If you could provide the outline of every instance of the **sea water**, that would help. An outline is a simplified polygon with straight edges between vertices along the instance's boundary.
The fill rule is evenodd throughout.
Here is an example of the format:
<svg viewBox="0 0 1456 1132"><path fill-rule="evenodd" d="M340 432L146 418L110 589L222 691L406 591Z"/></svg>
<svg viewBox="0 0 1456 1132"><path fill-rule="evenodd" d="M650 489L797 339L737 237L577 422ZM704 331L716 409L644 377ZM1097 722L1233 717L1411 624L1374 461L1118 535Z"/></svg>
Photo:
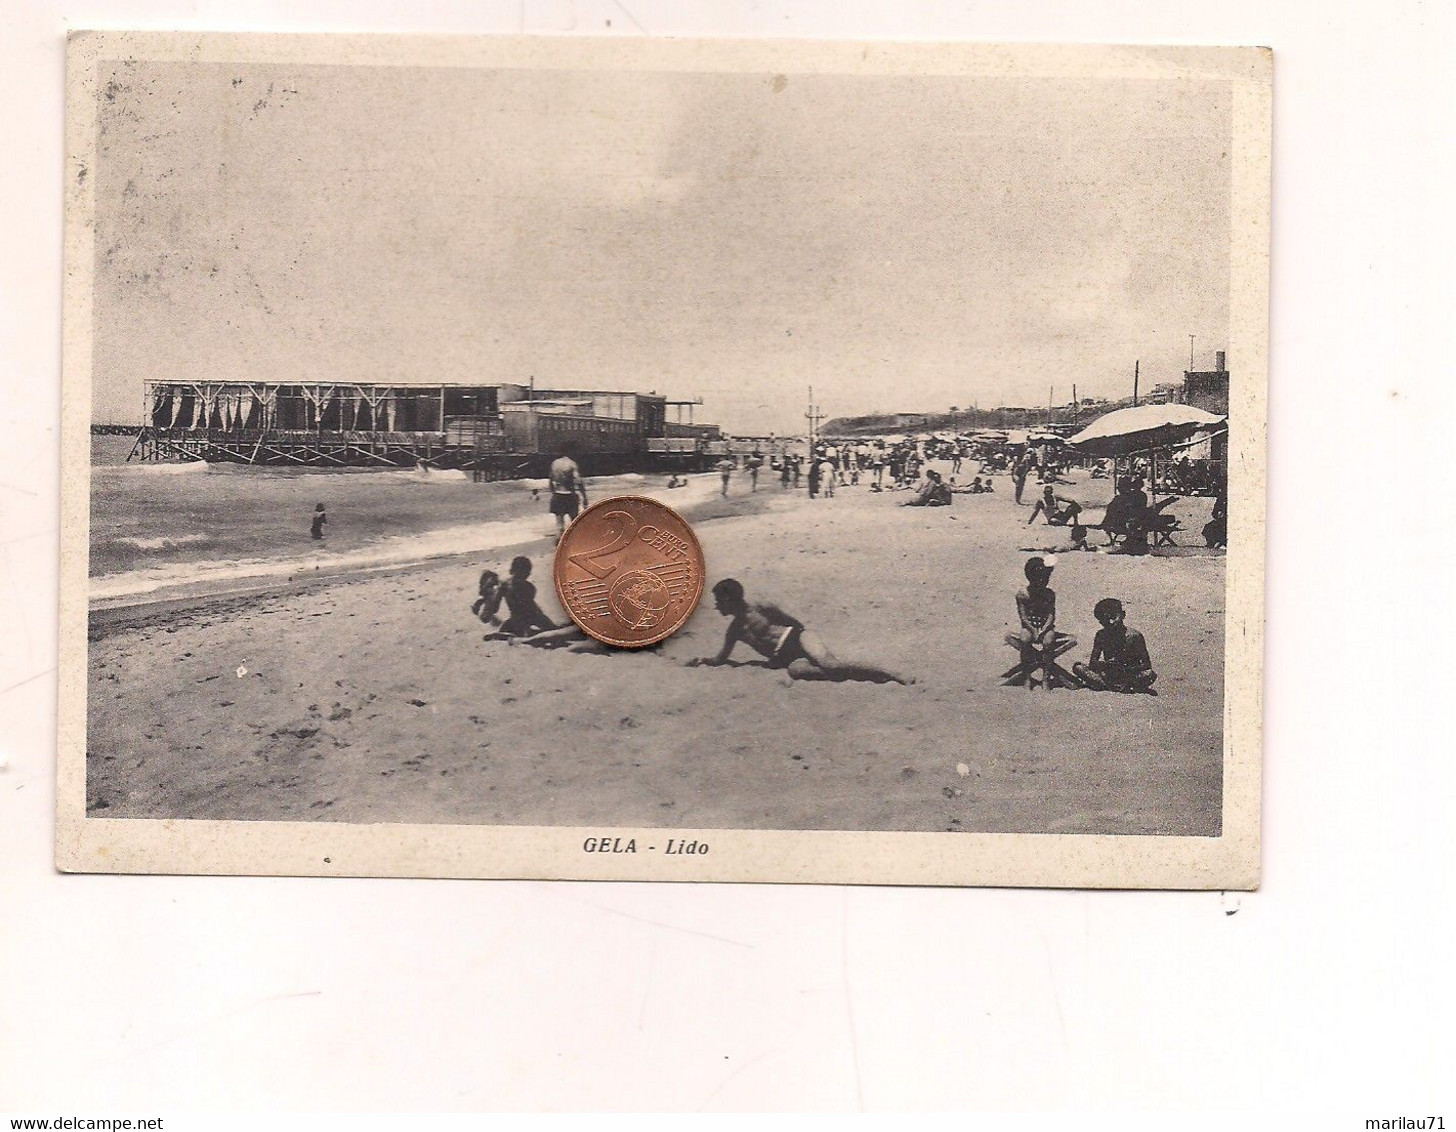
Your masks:
<svg viewBox="0 0 1456 1132"><path fill-rule="evenodd" d="M126 463L130 437L94 437L92 443L90 537L91 603L98 608L158 599L182 592L222 592L301 577L403 567L435 558L490 552L552 538L556 530L545 480L474 483L465 472L386 469L297 469L197 462L152 464ZM666 490L666 476L628 474L587 479L589 500L624 494L646 494L680 509L708 501L718 493L715 474L689 476L686 488ZM328 519L322 541L311 538L311 520L317 503L325 504Z"/></svg>

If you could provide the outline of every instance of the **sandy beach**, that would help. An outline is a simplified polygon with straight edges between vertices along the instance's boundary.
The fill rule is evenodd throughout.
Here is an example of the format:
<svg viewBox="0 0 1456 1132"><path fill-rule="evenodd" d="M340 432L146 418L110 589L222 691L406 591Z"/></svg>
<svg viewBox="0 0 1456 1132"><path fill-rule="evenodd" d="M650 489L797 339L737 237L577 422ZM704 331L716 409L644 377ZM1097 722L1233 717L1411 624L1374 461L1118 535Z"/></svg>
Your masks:
<svg viewBox="0 0 1456 1132"><path fill-rule="evenodd" d="M712 581L737 576L752 598L771 598L822 634L833 649L915 675L915 687L791 682L740 646L731 668L686 668L684 660L716 651L726 623L706 599L682 632L653 650L595 657L487 641L469 610L480 569L505 562L477 555L240 597L166 608L93 628L89 670L88 810L93 816L469 824L1217 835L1220 831L1224 576L1222 557L1061 554L1054 578L1061 628L1080 639L1069 660L1086 658L1096 626L1090 611L1099 597L1118 596L1147 640L1160 677L1157 697L1003 688L997 677L1016 659L1001 638L1013 625L1026 551L1065 543L1065 531L1025 524L1030 508L1015 506L1004 476L995 495L957 496L953 508L900 508L907 494L843 487L834 499L784 498L766 475L757 498L735 479L732 499L697 524ZM541 540L528 546L545 609L564 620L550 587L549 517L541 515ZM1210 502L1193 498L1177 505L1191 542ZM1107 500L1107 482L1082 480L1064 491L1099 506Z"/></svg>

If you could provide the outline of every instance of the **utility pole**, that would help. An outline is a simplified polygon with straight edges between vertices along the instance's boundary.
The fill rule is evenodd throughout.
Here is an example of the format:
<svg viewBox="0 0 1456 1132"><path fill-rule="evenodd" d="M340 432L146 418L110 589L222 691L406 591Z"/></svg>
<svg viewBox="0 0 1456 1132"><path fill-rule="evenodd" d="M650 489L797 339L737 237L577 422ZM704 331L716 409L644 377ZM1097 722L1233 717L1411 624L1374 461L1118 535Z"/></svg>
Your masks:
<svg viewBox="0 0 1456 1132"><path fill-rule="evenodd" d="M809 386L809 395L808 411L805 416L809 423L809 444L811 457L816 441L816 435L818 426L825 416L813 402L813 395L812 386Z"/></svg>
<svg viewBox="0 0 1456 1132"><path fill-rule="evenodd" d="M1138 404L1139 360L1135 360L1134 384L1133 389L1133 405L1135 408Z"/></svg>
<svg viewBox="0 0 1456 1132"><path fill-rule="evenodd" d="M1194 347L1195 335L1190 334L1190 353L1189 372L1194 371Z"/></svg>

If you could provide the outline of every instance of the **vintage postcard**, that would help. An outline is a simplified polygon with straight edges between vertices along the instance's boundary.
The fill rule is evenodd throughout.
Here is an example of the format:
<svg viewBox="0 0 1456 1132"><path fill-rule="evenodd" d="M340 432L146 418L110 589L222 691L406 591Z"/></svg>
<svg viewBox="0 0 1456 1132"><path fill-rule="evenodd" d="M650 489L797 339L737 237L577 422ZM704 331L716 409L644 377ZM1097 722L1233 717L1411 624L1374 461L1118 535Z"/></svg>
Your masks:
<svg viewBox="0 0 1456 1132"><path fill-rule="evenodd" d="M76 871L1194 888L1258 885L1271 59L1265 49L77 32L69 40L58 867ZM684 627L649 648L610 648L576 629L559 602L630 619L644 641L669 602L703 594ZM667 503L691 528L679 537L621 507L553 553L582 507L623 495ZM615 584L613 554L636 546L631 586ZM650 546L678 560L663 574Z"/></svg>

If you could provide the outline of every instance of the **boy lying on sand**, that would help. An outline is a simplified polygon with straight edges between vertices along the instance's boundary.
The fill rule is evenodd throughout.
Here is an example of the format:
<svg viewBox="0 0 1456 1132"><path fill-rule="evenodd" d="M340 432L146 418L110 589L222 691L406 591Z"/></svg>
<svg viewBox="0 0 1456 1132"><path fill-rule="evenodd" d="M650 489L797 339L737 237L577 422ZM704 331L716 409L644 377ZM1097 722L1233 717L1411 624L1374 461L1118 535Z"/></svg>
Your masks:
<svg viewBox="0 0 1456 1132"><path fill-rule="evenodd" d="M816 634L774 604L763 602L747 603L742 583L727 577L712 587L717 612L731 619L725 635L724 643L717 656L693 658L687 662L688 666L717 666L726 663L736 643L742 641L769 661L769 667L785 670L792 679L839 681L855 680L882 683L914 684L914 680L873 665L843 661L836 657Z"/></svg>
<svg viewBox="0 0 1456 1132"><path fill-rule="evenodd" d="M1097 549L1090 546L1088 541L1089 527L1075 522L1070 528L1071 543L1066 545L1038 546L1026 546L1021 548L1023 551L1054 555L1064 553L1083 551L1092 552Z"/></svg>

